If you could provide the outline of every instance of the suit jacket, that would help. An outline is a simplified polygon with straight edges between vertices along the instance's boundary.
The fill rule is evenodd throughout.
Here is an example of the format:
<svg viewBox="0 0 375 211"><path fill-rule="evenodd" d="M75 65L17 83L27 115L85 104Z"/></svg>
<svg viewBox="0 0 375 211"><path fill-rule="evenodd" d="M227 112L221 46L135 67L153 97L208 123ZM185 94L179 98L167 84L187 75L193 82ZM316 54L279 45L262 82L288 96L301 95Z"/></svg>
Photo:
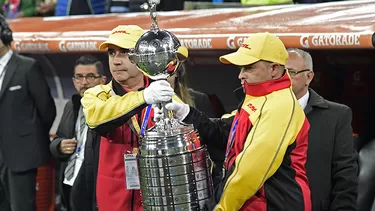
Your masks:
<svg viewBox="0 0 375 211"><path fill-rule="evenodd" d="M359 152L359 164L360 168L359 175L358 200L357 201L358 207L358 211L375 211L375 163L374 165L375 159L375 139L371 139L367 144L363 146Z"/></svg>
<svg viewBox="0 0 375 211"><path fill-rule="evenodd" d="M195 105L196 109L202 112L208 116L208 117L213 118L214 114L213 113L213 107L209 99L208 95L202 92L197 91L192 89L189 89L189 91L192 96L195 103Z"/></svg>
<svg viewBox="0 0 375 211"><path fill-rule="evenodd" d="M85 145L84 160L71 190L70 202L66 201L65 195L61 194L64 206L69 203L72 211L92 211L97 210L95 192L98 163L99 146L100 136L90 129L89 128ZM63 139L72 139L75 135L75 127L79 109L81 105L80 101L81 97L80 95L74 95L71 100L66 104L56 135L52 141L50 147L51 152L55 158L61 161L59 179L59 183L60 193L63 193L62 185L63 185L65 167L66 169L68 162L71 155L67 155L60 152L59 148L60 144Z"/></svg>
<svg viewBox="0 0 375 211"><path fill-rule="evenodd" d="M14 53L8 63L0 92L0 149L5 163L12 171L19 172L37 168L42 165L48 162L50 158L49 145L50 141L49 136L49 131L52 125L56 115L56 108L48 85L42 71L39 67L34 59L26 57Z"/></svg>
<svg viewBox="0 0 375 211"><path fill-rule="evenodd" d="M310 96L305 111L307 117L310 123L309 139L308 154L306 167L312 196L313 211L322 211L326 210L335 211L343 210L347 211L352 210L357 210L356 206L358 181L357 180L357 167L356 154L353 147L352 126L351 128L352 113L350 108L344 105L328 101L323 98L313 90L309 88Z"/></svg>

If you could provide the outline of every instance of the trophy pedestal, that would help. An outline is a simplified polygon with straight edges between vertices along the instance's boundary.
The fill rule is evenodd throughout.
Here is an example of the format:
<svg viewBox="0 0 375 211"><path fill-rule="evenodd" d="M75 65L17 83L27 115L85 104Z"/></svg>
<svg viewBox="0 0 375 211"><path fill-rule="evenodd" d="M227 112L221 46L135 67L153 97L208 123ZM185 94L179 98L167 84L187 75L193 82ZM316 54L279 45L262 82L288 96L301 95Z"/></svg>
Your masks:
<svg viewBox="0 0 375 211"><path fill-rule="evenodd" d="M153 127L148 130L142 138L138 157L142 199L145 211L190 211L207 210L207 204L213 192L213 185L210 171L211 165L205 146L201 145L198 135L193 126L178 122L176 119L165 119L160 121Z"/></svg>

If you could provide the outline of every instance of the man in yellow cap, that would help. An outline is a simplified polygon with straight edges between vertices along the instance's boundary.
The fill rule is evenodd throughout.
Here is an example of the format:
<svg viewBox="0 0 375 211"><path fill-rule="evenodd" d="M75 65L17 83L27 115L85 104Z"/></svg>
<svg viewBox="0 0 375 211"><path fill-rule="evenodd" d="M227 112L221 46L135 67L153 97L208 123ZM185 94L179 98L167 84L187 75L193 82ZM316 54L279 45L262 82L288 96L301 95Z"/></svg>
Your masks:
<svg viewBox="0 0 375 211"><path fill-rule="evenodd" d="M239 210L256 211L278 211L282 210L305 211L311 211L310 193L305 168L309 124L301 107L292 91L290 78L285 68L288 58L288 52L280 39L269 33L258 33L249 37L236 52L220 57L220 61L225 64L231 64L241 67L239 77L245 93L245 97L239 108L230 115L226 115L219 119L209 119L200 112L184 104L173 102L166 105L167 109L174 110L179 119L188 123L193 123L198 130L202 140L215 140L215 143L207 143L208 147L215 146L226 147L223 180L216 189L210 210L221 211L235 211Z"/></svg>
<svg viewBox="0 0 375 211"><path fill-rule="evenodd" d="M136 65L129 60L128 54L130 49L135 47L137 40L141 37L144 32L140 27L133 25L127 25L125 26L119 26L113 29L108 39L100 45L99 49L107 49L109 58L109 66L113 79L109 84L97 86L86 91L81 101L88 126L97 132L101 135L96 192L98 209L101 211L122 211L126 210L139 211L143 210L140 193L138 175L131 169L137 169L135 160L128 160L125 158L134 158L138 145L138 137L142 123L149 127L153 126L153 112L151 108L148 104L154 104L164 101L169 101L175 93L167 81L156 81L152 83L137 69Z"/></svg>

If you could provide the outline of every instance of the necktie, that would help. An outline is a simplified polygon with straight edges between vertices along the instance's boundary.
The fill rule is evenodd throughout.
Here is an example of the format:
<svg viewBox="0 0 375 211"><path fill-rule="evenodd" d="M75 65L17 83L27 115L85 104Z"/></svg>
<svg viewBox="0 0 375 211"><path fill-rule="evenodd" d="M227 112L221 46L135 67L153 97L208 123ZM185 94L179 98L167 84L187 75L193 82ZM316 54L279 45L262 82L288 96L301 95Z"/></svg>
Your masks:
<svg viewBox="0 0 375 211"><path fill-rule="evenodd" d="M83 114L82 107L79 112L78 118L79 122L78 121L79 127L77 133L77 151L80 152L82 143L83 143L83 139L86 125L85 118ZM73 154L68 162L68 164L66 168L65 169L64 175L67 180L69 180L74 177L75 163L76 163L77 155L75 154Z"/></svg>

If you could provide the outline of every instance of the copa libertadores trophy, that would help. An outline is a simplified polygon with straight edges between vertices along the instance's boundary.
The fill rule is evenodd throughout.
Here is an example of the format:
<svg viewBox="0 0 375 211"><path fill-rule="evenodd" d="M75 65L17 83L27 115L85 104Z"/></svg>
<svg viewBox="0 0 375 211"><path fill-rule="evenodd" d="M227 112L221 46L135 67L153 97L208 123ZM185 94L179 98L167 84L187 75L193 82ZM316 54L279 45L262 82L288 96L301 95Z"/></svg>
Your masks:
<svg viewBox="0 0 375 211"><path fill-rule="evenodd" d="M139 164L139 171L143 206L145 211L190 211L207 210L207 204L213 192L212 181L210 170L211 165L205 146L201 144L197 132L192 125L183 123L174 118L172 112L167 111L163 104L158 106L162 107L165 112L162 118L152 127L141 134L141 140L139 150L137 157ZM151 29L143 34L137 43L135 48L130 52L129 57L145 75L153 80L166 80L176 70L171 67L177 66L182 62L179 56L179 52L186 50L180 43L176 36L165 30L160 30L157 24L155 4L150 3L150 12L153 23Z"/></svg>

